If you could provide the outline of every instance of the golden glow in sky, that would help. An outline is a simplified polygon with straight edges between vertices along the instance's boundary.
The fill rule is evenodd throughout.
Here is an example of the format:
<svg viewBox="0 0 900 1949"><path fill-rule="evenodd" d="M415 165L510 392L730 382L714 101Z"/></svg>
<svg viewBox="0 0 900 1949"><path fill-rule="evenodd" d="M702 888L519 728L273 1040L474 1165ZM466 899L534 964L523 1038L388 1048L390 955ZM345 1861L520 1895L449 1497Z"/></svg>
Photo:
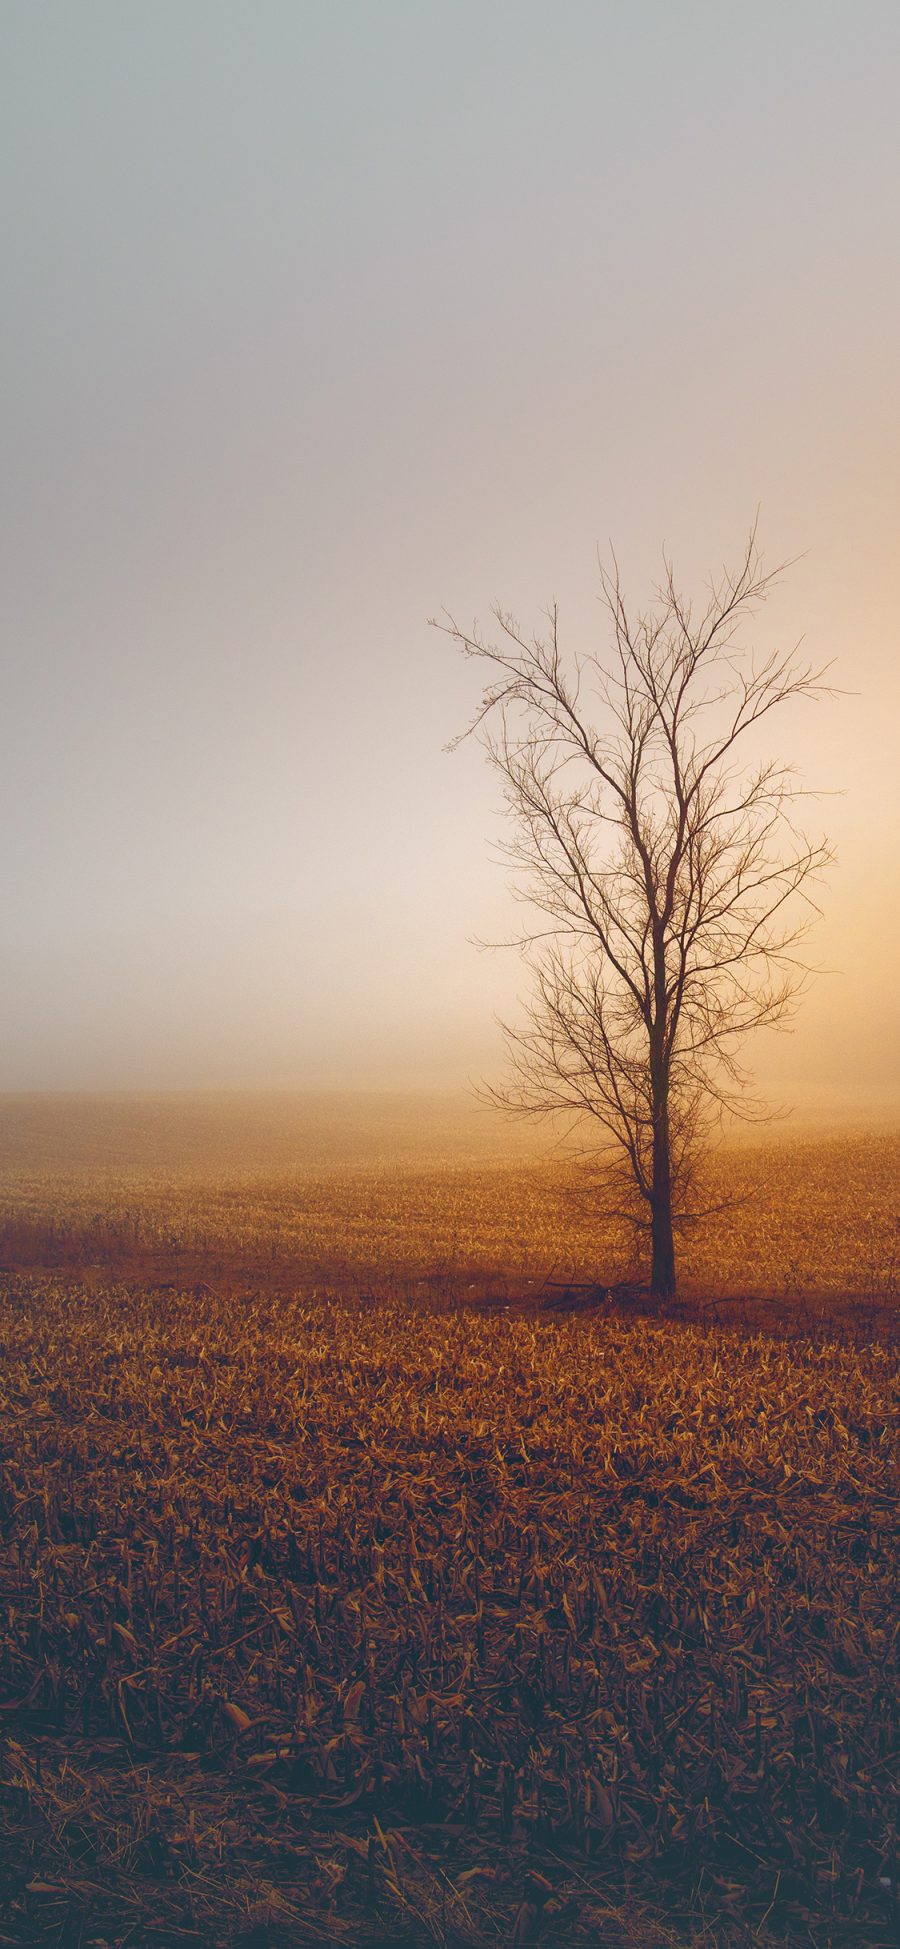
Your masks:
<svg viewBox="0 0 900 1949"><path fill-rule="evenodd" d="M897 996L898 432L896 353L900 323L896 93L900 15L889 5L712 6L313 4L35 7L13 0L1 20L4 447L3 710L2 1088L461 1083L501 1060L494 1015L515 1007L518 966L470 944L507 931L508 894L490 845L500 835L494 789L476 749L442 750L475 706L473 676L426 623L444 602L466 621L499 600L528 624L555 598L566 641L597 640L597 549L612 540L635 604L657 576L664 541L688 588L739 553L757 506L767 561L800 556L762 620L763 641L802 637L847 695L797 719L789 756L832 794L817 810L839 853L812 951L826 968L789 1039L759 1050L760 1069L788 1099L829 1110L900 1103Z"/></svg>

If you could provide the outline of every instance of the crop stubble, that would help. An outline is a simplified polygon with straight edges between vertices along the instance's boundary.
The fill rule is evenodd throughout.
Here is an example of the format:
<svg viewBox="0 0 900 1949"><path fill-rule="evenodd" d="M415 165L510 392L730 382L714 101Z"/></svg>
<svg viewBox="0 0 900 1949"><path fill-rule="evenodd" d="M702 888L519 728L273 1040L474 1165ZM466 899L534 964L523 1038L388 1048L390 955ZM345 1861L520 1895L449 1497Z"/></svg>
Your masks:
<svg viewBox="0 0 900 1949"><path fill-rule="evenodd" d="M412 1307L115 1289L13 1277L2 1304L2 1635L0 1677L7 1868L0 1931L8 1941L507 1942L589 1943L668 1940L649 1915L659 1902L713 1939L873 1945L890 1940L896 1816L896 1358L886 1345L714 1334L685 1323L425 1314Z"/></svg>

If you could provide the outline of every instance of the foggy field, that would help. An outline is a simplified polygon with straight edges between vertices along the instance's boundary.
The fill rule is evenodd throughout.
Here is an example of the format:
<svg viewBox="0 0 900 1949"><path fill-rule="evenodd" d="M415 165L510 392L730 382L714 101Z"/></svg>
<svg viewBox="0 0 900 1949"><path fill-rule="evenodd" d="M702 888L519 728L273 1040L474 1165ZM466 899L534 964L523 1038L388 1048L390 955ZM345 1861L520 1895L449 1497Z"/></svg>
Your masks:
<svg viewBox="0 0 900 1949"><path fill-rule="evenodd" d="M214 1100L7 1101L3 1123L0 1664L6 1862L0 1940L23 1943L430 1944L853 1944L870 1949L891 1939L896 1728L897 1132L810 1136L721 1150L713 1166L714 1193L743 1200L687 1245L684 1315L659 1321L615 1306L583 1318L543 1313L547 1279L621 1277L628 1242L592 1225L584 1168L462 1107L386 1100Z"/></svg>
<svg viewBox="0 0 900 1949"><path fill-rule="evenodd" d="M621 1226L595 1218L598 1193L587 1166L564 1143L453 1098L352 1097L6 1099L0 1121L0 1266L86 1272L92 1267L149 1283L211 1284L218 1289L392 1294L422 1301L534 1298L545 1280L617 1280L634 1276L633 1240ZM862 1320L873 1308L890 1316L897 1298L900 1263L900 1132L894 1127L839 1133L774 1126L751 1141L729 1143L711 1157L707 1202L731 1207L684 1237L680 1249L681 1290L690 1302L763 1300L747 1317L762 1324L786 1307L801 1321L822 1305Z"/></svg>
<svg viewBox="0 0 900 1949"><path fill-rule="evenodd" d="M874 1949L890 1940L896 1693L896 1358L886 1346L710 1333L684 1323L425 1314L411 1307L130 1291L23 1277L9 1281L1 1312L3 1860L0 1940L18 1943L469 1944L832 1944Z"/></svg>

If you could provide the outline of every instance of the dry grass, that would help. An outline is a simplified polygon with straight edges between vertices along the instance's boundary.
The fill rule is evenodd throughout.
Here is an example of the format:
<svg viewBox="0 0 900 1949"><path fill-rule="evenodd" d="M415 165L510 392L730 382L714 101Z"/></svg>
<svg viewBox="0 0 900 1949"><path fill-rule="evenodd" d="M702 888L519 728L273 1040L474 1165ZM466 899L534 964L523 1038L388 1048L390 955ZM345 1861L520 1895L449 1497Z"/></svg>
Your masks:
<svg viewBox="0 0 900 1949"><path fill-rule="evenodd" d="M135 1279L248 1287L369 1290L421 1297L434 1290L458 1297L488 1289L500 1296L531 1292L547 1278L612 1280L634 1274L631 1242L612 1222L598 1224L590 1177L572 1154L537 1149L537 1137L456 1102L411 1106L400 1099L185 1100L7 1100L0 1128L0 1265L53 1269L98 1267ZM900 1131L787 1138L721 1149L710 1162L709 1199L732 1207L682 1242L681 1270L684 1292L706 1301L726 1295L792 1302L795 1311L850 1299L857 1310L896 1300L900 1262Z"/></svg>

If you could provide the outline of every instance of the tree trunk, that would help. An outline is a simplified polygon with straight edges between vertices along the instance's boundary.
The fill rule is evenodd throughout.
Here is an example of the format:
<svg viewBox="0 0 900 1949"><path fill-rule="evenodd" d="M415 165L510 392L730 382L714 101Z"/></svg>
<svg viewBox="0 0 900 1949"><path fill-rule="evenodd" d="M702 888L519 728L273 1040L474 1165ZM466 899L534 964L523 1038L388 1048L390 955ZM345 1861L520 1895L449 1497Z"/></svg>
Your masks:
<svg viewBox="0 0 900 1949"><path fill-rule="evenodd" d="M664 1080L660 1086L654 1110L653 1131L653 1179L651 1201L651 1295L658 1300L670 1300L676 1294L676 1273L672 1210L670 1153L667 1090Z"/></svg>
<svg viewBox="0 0 900 1949"><path fill-rule="evenodd" d="M667 1188L665 1197L657 1198L655 1191L651 1207L651 1234L652 1246L651 1293L654 1298L665 1300L673 1298L676 1292L675 1252L670 1193Z"/></svg>
<svg viewBox="0 0 900 1949"><path fill-rule="evenodd" d="M660 1301L672 1300L676 1291L675 1251L673 1229L669 1115L668 1110L670 1080L668 1040L668 1014L669 1000L666 963L665 924L656 912L652 887L648 885L650 904L653 911L654 1015L650 1028L649 1065L652 1129L651 1244L651 1296Z"/></svg>

